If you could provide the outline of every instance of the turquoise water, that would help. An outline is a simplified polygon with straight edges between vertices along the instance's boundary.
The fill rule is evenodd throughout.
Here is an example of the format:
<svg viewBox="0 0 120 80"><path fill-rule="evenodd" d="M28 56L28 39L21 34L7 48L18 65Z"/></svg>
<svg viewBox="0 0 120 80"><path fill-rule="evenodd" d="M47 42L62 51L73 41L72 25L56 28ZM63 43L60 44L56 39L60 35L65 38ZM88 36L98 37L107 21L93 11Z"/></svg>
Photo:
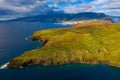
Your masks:
<svg viewBox="0 0 120 80"><path fill-rule="evenodd" d="M56 66L46 67L38 65L31 66L21 69L0 69L0 80L120 80L120 68L110 67L111 66L100 64L102 65L96 65L78 64L68 64L70 65L66 65ZM39 44L41 43L34 42L30 40L25 40L25 38L31 35L34 31L38 30L56 28L60 28L69 27L71 26L66 26L58 24L46 23L0 23L0 64L1 66L6 63L11 59L19 55L24 52L24 51L33 49L41 45Z"/></svg>

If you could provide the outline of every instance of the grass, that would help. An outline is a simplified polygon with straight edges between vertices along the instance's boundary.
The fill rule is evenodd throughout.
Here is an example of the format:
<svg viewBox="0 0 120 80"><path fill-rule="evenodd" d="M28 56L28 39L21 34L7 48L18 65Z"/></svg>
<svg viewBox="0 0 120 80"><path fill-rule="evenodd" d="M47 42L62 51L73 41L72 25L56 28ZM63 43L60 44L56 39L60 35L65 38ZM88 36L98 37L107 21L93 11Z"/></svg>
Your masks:
<svg viewBox="0 0 120 80"><path fill-rule="evenodd" d="M27 51L21 55L11 60L8 66L13 68L15 67L26 66L35 64L39 64L47 66L52 65L57 65L73 63L81 63L94 64L103 63L108 64L114 66L120 67L120 23L113 24L108 21L109 22L102 20L93 20L89 21L85 21L76 25L75 25L71 28L67 28L53 29L36 31L32 36L32 39L41 41L42 42L45 44L44 47L35 49L30 51Z"/></svg>

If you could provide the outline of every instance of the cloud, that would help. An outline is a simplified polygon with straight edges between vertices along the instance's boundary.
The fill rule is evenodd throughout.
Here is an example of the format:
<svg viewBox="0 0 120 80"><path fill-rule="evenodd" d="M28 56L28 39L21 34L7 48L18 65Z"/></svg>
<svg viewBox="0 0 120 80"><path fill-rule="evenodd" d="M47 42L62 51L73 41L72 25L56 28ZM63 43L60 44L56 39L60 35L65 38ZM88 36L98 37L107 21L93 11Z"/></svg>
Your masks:
<svg viewBox="0 0 120 80"><path fill-rule="evenodd" d="M0 13L3 13L5 11L7 12L1 15L0 16L1 19L6 18L7 19L20 17L33 15L42 14L46 13L47 11L51 10L51 8L47 6L46 5L47 1L43 0L29 0L28 2L24 0L3 0L5 1L1 0L0 1ZM7 17L11 16L10 17L10 18Z"/></svg>
<svg viewBox="0 0 120 80"><path fill-rule="evenodd" d="M23 12L21 13L25 12L23 13L28 12L37 7L44 4L44 1L39 2L41 1L40 0L32 1L34 0L29 0L29 2L27 2L24 0L14 0L8 1L10 0L3 0L5 1L1 0L0 3L1 4L0 7L1 9L10 10L16 12Z"/></svg>
<svg viewBox="0 0 120 80"><path fill-rule="evenodd" d="M95 12L101 12L105 13L109 15L120 16L120 1L116 0L106 0L104 1L102 2L104 3L97 5L99 6L96 6ZM103 0L101 0L101 1L102 1Z"/></svg>
<svg viewBox="0 0 120 80"><path fill-rule="evenodd" d="M20 17L27 16L37 15L46 14L52 11L55 12L53 11L57 12L62 11L66 13L71 13L88 12L101 12L105 13L109 15L115 15L120 16L120 1L116 0L27 0L29 1L25 0L0 0L0 19L7 19Z"/></svg>
<svg viewBox="0 0 120 80"><path fill-rule="evenodd" d="M22 0L0 0L0 10L1 10L0 14L4 12L5 10L6 12L7 13L0 15L0 19L1 17L2 19L6 17L6 19L11 19L7 17L11 16L10 17L14 15L14 18L17 17L15 18L20 17L27 16L36 15L45 14L50 11L60 11L60 9L58 7L59 4L64 4L64 5L66 4L68 0L28 0L30 1ZM55 3L51 5L47 3L51 2Z"/></svg>
<svg viewBox="0 0 120 80"><path fill-rule="evenodd" d="M74 13L85 12L89 12L93 11L93 10L92 6L88 5L87 6L83 4L78 4L74 5L69 5L64 8L64 12L67 13Z"/></svg>
<svg viewBox="0 0 120 80"><path fill-rule="evenodd" d="M83 1L81 0L82 3L73 4L69 5L66 5L63 10L65 13L72 13L87 12L99 12L104 13L110 15L120 16L120 1L116 0L93 0L89 1L91 0L88 0L84 1L86 0Z"/></svg>
<svg viewBox="0 0 120 80"><path fill-rule="evenodd" d="M91 3L96 4L102 4L107 2L108 1L110 0L95 0Z"/></svg>
<svg viewBox="0 0 120 80"><path fill-rule="evenodd" d="M70 2L77 2L79 0L70 0Z"/></svg>

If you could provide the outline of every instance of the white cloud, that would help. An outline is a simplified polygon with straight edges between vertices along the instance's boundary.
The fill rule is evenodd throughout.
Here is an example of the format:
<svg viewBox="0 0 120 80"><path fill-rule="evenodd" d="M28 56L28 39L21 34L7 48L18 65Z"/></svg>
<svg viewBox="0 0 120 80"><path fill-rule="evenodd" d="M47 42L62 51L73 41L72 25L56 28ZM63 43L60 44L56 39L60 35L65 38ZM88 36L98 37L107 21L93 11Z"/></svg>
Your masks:
<svg viewBox="0 0 120 80"><path fill-rule="evenodd" d="M88 5L87 6L84 4L79 4L75 5L69 5L64 8L64 12L67 13L74 13L85 12L89 12L93 11L93 10L92 6Z"/></svg>
<svg viewBox="0 0 120 80"><path fill-rule="evenodd" d="M0 2L3 2L3 0L0 0Z"/></svg>
<svg viewBox="0 0 120 80"><path fill-rule="evenodd" d="M70 2L77 2L79 0L70 0Z"/></svg>
<svg viewBox="0 0 120 80"><path fill-rule="evenodd" d="M21 3L25 1L23 0L19 1L21 0L11 0L11 2L7 1L9 0L3 0L5 1L1 1L0 4L0 8L8 10L11 10L15 12L19 12L23 13L28 12L37 7L44 4L45 3L38 1L40 0L33 1L35 2L30 4L29 2L29 4L25 3L27 4L23 4ZM32 3L32 0L31 1Z"/></svg>
<svg viewBox="0 0 120 80"><path fill-rule="evenodd" d="M49 11L49 8L46 6L44 5L48 2L47 1L41 0L29 0L28 2L24 0L6 0L2 1L0 0L0 10L4 11L2 12L6 11L7 13L2 14L2 17L0 14L0 19L5 19L6 18L7 19L20 17L25 16L35 15L45 13L47 11L47 7ZM41 6L41 10L40 8Z"/></svg>
<svg viewBox="0 0 120 80"><path fill-rule="evenodd" d="M101 0L102 4L101 2L101 4L97 4L93 3L97 6L96 7L94 11L97 12L101 12L105 13L109 15L120 16L120 1L116 0L104 0L106 1ZM100 0L99 0L99 1L100 1Z"/></svg>
<svg viewBox="0 0 120 80"><path fill-rule="evenodd" d="M87 2L83 1L83 3L76 4L72 5L66 5L64 9L62 10L66 13L71 13L86 12L100 12L110 15L120 16L120 1L116 0L94 0L90 2Z"/></svg>
<svg viewBox="0 0 120 80"><path fill-rule="evenodd" d="M107 2L108 1L110 0L95 0L91 3L96 4L102 4Z"/></svg>
<svg viewBox="0 0 120 80"><path fill-rule="evenodd" d="M120 1L114 0L111 2L109 2L105 5L100 8L120 8Z"/></svg>

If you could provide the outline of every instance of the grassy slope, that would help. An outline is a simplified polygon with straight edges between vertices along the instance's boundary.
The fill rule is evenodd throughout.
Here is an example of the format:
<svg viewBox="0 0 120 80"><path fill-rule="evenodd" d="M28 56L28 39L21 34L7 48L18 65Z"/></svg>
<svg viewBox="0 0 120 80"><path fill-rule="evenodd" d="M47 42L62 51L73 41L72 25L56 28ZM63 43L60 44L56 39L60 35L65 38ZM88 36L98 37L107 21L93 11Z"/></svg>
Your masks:
<svg viewBox="0 0 120 80"><path fill-rule="evenodd" d="M21 55L11 60L9 65L7 66L10 67L15 67L26 66L34 64L49 65L56 65L72 63L90 63L94 64L101 63L106 63L110 65L119 67L120 65L120 23L114 24L109 23L111 22L105 21L98 21L94 20L92 21L87 21L76 25L71 28L52 29L46 30L41 30L36 32L32 35L32 39L35 39L45 43L45 46L41 48L38 48L34 50L28 51Z"/></svg>

